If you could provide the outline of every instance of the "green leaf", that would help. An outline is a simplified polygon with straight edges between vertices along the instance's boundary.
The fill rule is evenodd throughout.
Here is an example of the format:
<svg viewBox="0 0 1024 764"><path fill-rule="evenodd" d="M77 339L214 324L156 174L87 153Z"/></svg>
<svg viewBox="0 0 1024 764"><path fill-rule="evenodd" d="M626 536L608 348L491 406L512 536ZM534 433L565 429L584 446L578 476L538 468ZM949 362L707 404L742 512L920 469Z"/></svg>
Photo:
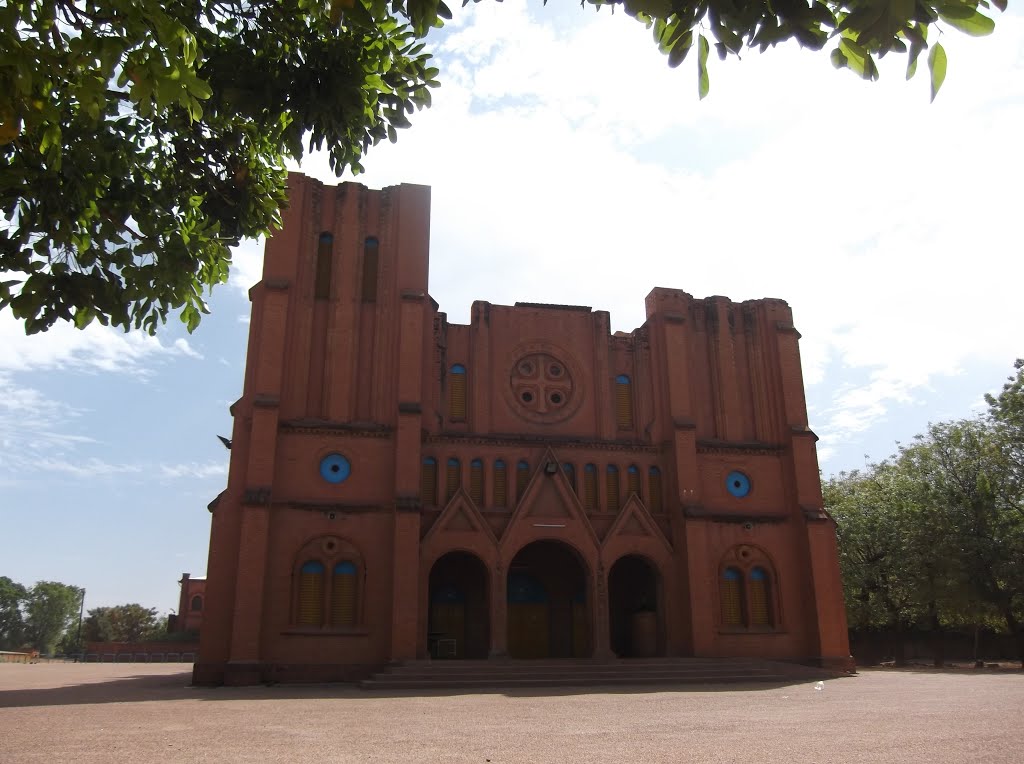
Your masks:
<svg viewBox="0 0 1024 764"><path fill-rule="evenodd" d="M966 18L950 16L946 14L945 10L941 10L939 15L945 22L965 33L969 35L978 37L990 35L994 30L996 24L992 19L976 11Z"/></svg>
<svg viewBox="0 0 1024 764"><path fill-rule="evenodd" d="M946 54L941 44L936 43L929 53L928 62L931 75L931 101L933 102L946 77L947 59Z"/></svg>
<svg viewBox="0 0 1024 764"><path fill-rule="evenodd" d="M707 61L709 50L709 44L706 38L701 34L698 39L698 87L699 97L702 101L708 95L709 89L709 74L707 68Z"/></svg>

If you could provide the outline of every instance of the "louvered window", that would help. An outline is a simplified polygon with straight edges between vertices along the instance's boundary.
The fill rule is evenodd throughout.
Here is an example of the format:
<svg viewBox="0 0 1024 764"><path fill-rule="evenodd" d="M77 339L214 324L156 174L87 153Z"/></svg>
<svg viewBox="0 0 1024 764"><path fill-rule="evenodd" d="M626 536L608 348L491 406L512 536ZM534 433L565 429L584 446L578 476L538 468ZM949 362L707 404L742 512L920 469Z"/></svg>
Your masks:
<svg viewBox="0 0 1024 764"><path fill-rule="evenodd" d="M641 477L639 469L635 465L631 465L627 471L627 494L636 494L638 498L642 498L641 489Z"/></svg>
<svg viewBox="0 0 1024 764"><path fill-rule="evenodd" d="M619 471L616 465L608 465L606 472L606 498L608 511L614 511L620 509L620 490Z"/></svg>
<svg viewBox="0 0 1024 764"><path fill-rule="evenodd" d="M352 562L344 561L335 565L332 578L331 607L331 626L351 626L355 624L357 581L357 568Z"/></svg>
<svg viewBox="0 0 1024 764"><path fill-rule="evenodd" d="M663 511L662 477L660 469L656 466L649 469L649 507L652 512L659 512Z"/></svg>
<svg viewBox="0 0 1024 764"><path fill-rule="evenodd" d="M301 625L314 626L321 626L323 622L324 566L320 561L307 561L300 569L299 578L297 612L297 623Z"/></svg>
<svg viewBox="0 0 1024 764"><path fill-rule="evenodd" d="M449 458L447 462L446 479L446 501L450 501L454 497L460 486L461 482L461 466L459 460L454 458Z"/></svg>
<svg viewBox="0 0 1024 764"><path fill-rule="evenodd" d="M770 626L772 622L771 615L770 586L768 575L763 568L756 567L751 570L749 578L750 612L750 626Z"/></svg>
<svg viewBox="0 0 1024 764"><path fill-rule="evenodd" d="M741 572L734 568L728 568L724 571L720 585L722 620L723 626L734 627L741 627L743 623L743 609L742 600L743 578Z"/></svg>
<svg viewBox="0 0 1024 764"><path fill-rule="evenodd" d="M597 471L595 465L591 464L587 464L584 468L583 501L585 510L594 511L597 509L597 490L598 486Z"/></svg>
<svg viewBox="0 0 1024 764"><path fill-rule="evenodd" d="M573 492L577 491L576 477L575 466L570 463L564 463L562 466L563 472Z"/></svg>
<svg viewBox="0 0 1024 764"><path fill-rule="evenodd" d="M494 464L493 471L493 499L495 507L507 507L508 502L507 495L507 471L505 462L501 460L497 460Z"/></svg>
<svg viewBox="0 0 1024 764"><path fill-rule="evenodd" d="M482 461L478 458L471 461L470 470L470 496L472 500L478 507L482 507L484 503L484 470Z"/></svg>
<svg viewBox="0 0 1024 764"><path fill-rule="evenodd" d="M633 402L630 376L625 375L616 376L615 395L616 417L617 425L619 429L633 429Z"/></svg>
<svg viewBox="0 0 1024 764"><path fill-rule="evenodd" d="M520 502L525 491L530 477L530 468L527 462L522 460L518 462L516 469L516 502Z"/></svg>
<svg viewBox="0 0 1024 764"><path fill-rule="evenodd" d="M376 301L377 293L379 262L379 242L375 237L370 237L365 240L364 245L362 292L362 298L364 302L372 303Z"/></svg>
<svg viewBox="0 0 1024 764"><path fill-rule="evenodd" d="M437 460L431 457L428 457L423 460L421 467L421 500L424 505L437 505Z"/></svg>
<svg viewBox="0 0 1024 764"><path fill-rule="evenodd" d="M449 387L449 417L455 421L465 421L467 412L467 391L466 368L460 364L456 364L451 367L448 381Z"/></svg>
<svg viewBox="0 0 1024 764"><path fill-rule="evenodd" d="M329 299L331 282L333 238L331 233L322 233L319 238L317 251L314 292L315 299Z"/></svg>

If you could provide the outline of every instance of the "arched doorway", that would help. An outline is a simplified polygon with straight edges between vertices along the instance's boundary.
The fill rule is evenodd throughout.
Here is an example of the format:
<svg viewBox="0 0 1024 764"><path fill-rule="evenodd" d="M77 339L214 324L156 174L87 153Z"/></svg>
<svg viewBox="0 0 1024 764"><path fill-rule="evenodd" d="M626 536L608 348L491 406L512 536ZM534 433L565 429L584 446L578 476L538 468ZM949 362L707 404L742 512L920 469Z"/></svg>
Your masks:
<svg viewBox="0 0 1024 764"><path fill-rule="evenodd" d="M663 648L661 606L659 594L659 577L656 569L650 561L640 555L626 555L615 562L609 572L608 585L610 644L613 651L618 657L650 657L663 655Z"/></svg>
<svg viewBox="0 0 1024 764"><path fill-rule="evenodd" d="M539 541L527 545L517 553L509 568L507 585L508 609L507 649L512 658L582 658L591 655L590 620L587 604L587 572L576 552L566 545L556 541Z"/></svg>
<svg viewBox="0 0 1024 764"><path fill-rule="evenodd" d="M444 554L432 566L429 578L428 654L436 658L487 658L490 642L489 619L489 576L485 564L473 554L461 551Z"/></svg>

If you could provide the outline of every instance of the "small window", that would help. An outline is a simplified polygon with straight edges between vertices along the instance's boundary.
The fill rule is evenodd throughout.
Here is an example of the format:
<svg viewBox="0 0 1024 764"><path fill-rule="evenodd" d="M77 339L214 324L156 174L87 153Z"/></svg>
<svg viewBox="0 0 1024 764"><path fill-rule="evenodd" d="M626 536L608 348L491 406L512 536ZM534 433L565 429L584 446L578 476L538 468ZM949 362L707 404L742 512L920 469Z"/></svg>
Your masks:
<svg viewBox="0 0 1024 764"><path fill-rule="evenodd" d="M627 471L627 494L636 494L638 498L642 498L641 489L641 477L640 472L636 465L631 465Z"/></svg>
<svg viewBox="0 0 1024 764"><path fill-rule="evenodd" d="M756 567L751 570L749 578L750 622L751 626L768 626L772 625L770 584L767 573L762 567Z"/></svg>
<svg viewBox="0 0 1024 764"><path fill-rule="evenodd" d="M315 299L329 299L331 286L333 238L332 234L324 232L320 235L318 243L316 262L314 293Z"/></svg>
<svg viewBox="0 0 1024 764"><path fill-rule="evenodd" d="M455 421L465 421L467 412L467 395L466 368L460 364L456 364L451 367L449 377L449 417Z"/></svg>
<svg viewBox="0 0 1024 764"><path fill-rule="evenodd" d="M470 470L470 496L472 500L478 507L482 507L484 503L484 473L483 462L479 459L475 459L471 461Z"/></svg>
<svg viewBox="0 0 1024 764"><path fill-rule="evenodd" d="M437 460L431 457L428 457L423 460L421 468L421 502L426 505L437 505Z"/></svg>
<svg viewBox="0 0 1024 764"><path fill-rule="evenodd" d="M574 493L577 491L575 466L571 463L564 463L562 466L563 472L570 486Z"/></svg>
<svg viewBox="0 0 1024 764"><path fill-rule="evenodd" d="M652 512L663 512L663 506L662 479L660 469L653 465L649 470L648 478L649 478L648 488L649 492L649 507Z"/></svg>
<svg viewBox="0 0 1024 764"><path fill-rule="evenodd" d="M377 239L369 236L364 243L362 294L362 301L371 303L376 302L378 278L378 260L379 244Z"/></svg>
<svg viewBox="0 0 1024 764"><path fill-rule="evenodd" d="M606 478L607 506L609 511L614 511L620 509L620 492L619 471L617 466L613 465L608 465L606 472Z"/></svg>
<svg viewBox="0 0 1024 764"><path fill-rule="evenodd" d="M461 465L458 459L453 458L449 458L447 462L446 479L446 501L452 501L461 484Z"/></svg>
<svg viewBox="0 0 1024 764"><path fill-rule="evenodd" d="M324 590L323 586L324 566L321 562L312 560L304 563L300 569L298 591L297 616L296 620L298 624L309 626L321 626L323 622L323 604Z"/></svg>
<svg viewBox="0 0 1024 764"><path fill-rule="evenodd" d="M743 627L743 576L738 569L729 567L723 573L720 588L722 619L723 625L729 627Z"/></svg>
<svg viewBox="0 0 1024 764"><path fill-rule="evenodd" d="M196 595L192 597L191 602L190 609L195 612L201 611L203 602L201 595Z"/></svg>
<svg viewBox="0 0 1024 764"><path fill-rule="evenodd" d="M493 472L493 489L494 495L493 499L495 507L507 507L507 471L505 462L502 460L498 460L494 463Z"/></svg>
<svg viewBox="0 0 1024 764"><path fill-rule="evenodd" d="M331 626L350 626L355 625L357 581L357 569L354 563L346 560L335 565L332 578L331 607Z"/></svg>
<svg viewBox="0 0 1024 764"><path fill-rule="evenodd" d="M516 502L520 501L529 481L530 475L530 466L524 459L518 462L516 469Z"/></svg>
<svg viewBox="0 0 1024 764"><path fill-rule="evenodd" d="M618 428L628 430L633 428L633 402L630 376L624 375L620 375L616 377L615 393L616 419Z"/></svg>
<svg viewBox="0 0 1024 764"><path fill-rule="evenodd" d="M585 510L594 511L597 509L597 489L598 483L597 474L597 470L594 464L587 464L584 468L583 501Z"/></svg>

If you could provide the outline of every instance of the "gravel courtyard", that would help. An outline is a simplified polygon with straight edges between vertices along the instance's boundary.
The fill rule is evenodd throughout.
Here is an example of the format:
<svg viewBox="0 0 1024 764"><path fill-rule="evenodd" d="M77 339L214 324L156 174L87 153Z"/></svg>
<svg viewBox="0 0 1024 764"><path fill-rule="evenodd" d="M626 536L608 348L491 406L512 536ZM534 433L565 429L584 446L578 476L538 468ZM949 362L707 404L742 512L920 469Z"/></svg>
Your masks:
<svg viewBox="0 0 1024 764"><path fill-rule="evenodd" d="M496 691L477 695L453 693L366 693L344 685L207 689L189 687L190 672L182 665L41 664L0 666L0 763L31 762L471 762L475 764L519 762L787 762L1024 762L1024 672L868 670L855 677L827 681L820 692L810 683L783 685L699 685L636 689Z"/></svg>

